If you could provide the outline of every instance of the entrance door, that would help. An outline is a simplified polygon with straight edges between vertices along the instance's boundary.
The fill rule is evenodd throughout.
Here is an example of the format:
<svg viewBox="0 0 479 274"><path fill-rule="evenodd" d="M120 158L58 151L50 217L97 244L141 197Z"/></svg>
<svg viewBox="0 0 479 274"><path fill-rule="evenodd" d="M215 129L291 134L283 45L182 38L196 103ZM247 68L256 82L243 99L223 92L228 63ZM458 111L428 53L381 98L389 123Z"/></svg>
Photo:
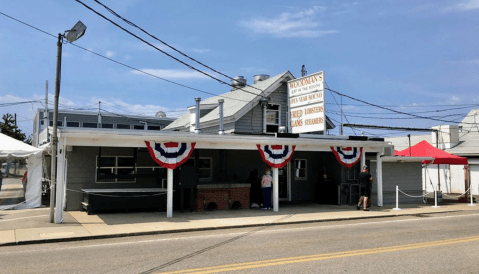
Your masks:
<svg viewBox="0 0 479 274"><path fill-rule="evenodd" d="M290 179L288 176L290 167L290 163L287 164L287 165L282 168L278 168L279 192L279 200L282 201L289 201L290 199Z"/></svg>

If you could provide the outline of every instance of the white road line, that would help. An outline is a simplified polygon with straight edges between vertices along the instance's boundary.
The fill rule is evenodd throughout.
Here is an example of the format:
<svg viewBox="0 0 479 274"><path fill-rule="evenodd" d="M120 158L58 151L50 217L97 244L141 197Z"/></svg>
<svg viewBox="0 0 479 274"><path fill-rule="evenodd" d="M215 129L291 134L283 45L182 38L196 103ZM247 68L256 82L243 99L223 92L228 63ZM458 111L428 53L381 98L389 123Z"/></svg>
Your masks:
<svg viewBox="0 0 479 274"><path fill-rule="evenodd" d="M45 248L33 250L28 250L12 252L0 252L0 255L6 255L24 253L35 253L39 251L44 252L51 252L63 250L82 249L87 248L106 247L127 245L134 244L139 244L161 242L169 241L182 240L205 238L214 238L231 236L235 236L245 234L245 232L236 232L232 233L228 233L207 235L201 235L185 237L179 237L138 241L133 241L117 243L100 244L86 245L82 246L62 247L47 250ZM351 226L367 225L369 226L373 224L396 223L400 222L421 221L459 217L478 216L479 212L475 214L471 214L450 216L434 217L429 217L426 219L415 219L399 220L372 222L367 222L348 224L331 225L327 226L305 227L294 228L284 229L270 229L266 231L260 230L253 234L261 233L282 232L286 231L301 230L327 229L331 228ZM409 215L404 217L410 217Z"/></svg>

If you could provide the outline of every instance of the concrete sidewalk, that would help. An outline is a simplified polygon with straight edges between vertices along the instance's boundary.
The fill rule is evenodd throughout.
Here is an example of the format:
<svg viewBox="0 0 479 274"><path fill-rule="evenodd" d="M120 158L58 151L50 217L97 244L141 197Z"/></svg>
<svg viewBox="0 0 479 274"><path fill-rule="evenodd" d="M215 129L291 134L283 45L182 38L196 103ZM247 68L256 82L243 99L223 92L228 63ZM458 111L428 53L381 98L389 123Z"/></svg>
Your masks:
<svg viewBox="0 0 479 274"><path fill-rule="evenodd" d="M392 205L381 207L373 206L371 211L356 210L355 206L320 205L313 203L300 204L280 203L280 211L255 209L221 210L201 212L174 212L173 218L166 218L166 212L101 213L92 216L82 211L64 212L64 224L52 224L49 217L50 209L46 208L0 211L0 246L54 242L130 236L220 229L288 224L361 219L420 215L464 211L479 211L479 205L473 206L463 203L455 203L441 204L438 208L431 204L417 204L400 206L401 210L394 210Z"/></svg>

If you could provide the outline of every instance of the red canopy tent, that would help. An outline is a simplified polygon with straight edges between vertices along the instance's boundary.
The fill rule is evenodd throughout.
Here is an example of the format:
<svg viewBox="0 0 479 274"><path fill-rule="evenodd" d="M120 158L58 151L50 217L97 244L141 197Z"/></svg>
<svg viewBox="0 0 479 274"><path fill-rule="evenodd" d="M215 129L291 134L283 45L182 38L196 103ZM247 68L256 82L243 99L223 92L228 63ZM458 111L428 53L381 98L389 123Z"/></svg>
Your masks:
<svg viewBox="0 0 479 274"><path fill-rule="evenodd" d="M468 159L464 157L456 156L434 147L426 141L424 140L409 148L407 148L401 151L395 151L395 155L398 156L424 157L433 157L434 159L433 164L467 165L468 165ZM424 160L422 164L428 164L432 161Z"/></svg>

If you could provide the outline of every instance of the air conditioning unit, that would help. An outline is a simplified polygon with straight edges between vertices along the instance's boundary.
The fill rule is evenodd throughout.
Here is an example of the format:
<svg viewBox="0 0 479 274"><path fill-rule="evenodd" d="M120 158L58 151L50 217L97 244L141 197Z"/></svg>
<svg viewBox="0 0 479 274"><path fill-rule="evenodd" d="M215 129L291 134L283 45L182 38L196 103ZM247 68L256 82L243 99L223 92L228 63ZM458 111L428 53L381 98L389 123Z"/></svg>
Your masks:
<svg viewBox="0 0 479 274"><path fill-rule="evenodd" d="M395 146L392 145L384 147L383 151L383 155L386 156L394 156L394 147Z"/></svg>

